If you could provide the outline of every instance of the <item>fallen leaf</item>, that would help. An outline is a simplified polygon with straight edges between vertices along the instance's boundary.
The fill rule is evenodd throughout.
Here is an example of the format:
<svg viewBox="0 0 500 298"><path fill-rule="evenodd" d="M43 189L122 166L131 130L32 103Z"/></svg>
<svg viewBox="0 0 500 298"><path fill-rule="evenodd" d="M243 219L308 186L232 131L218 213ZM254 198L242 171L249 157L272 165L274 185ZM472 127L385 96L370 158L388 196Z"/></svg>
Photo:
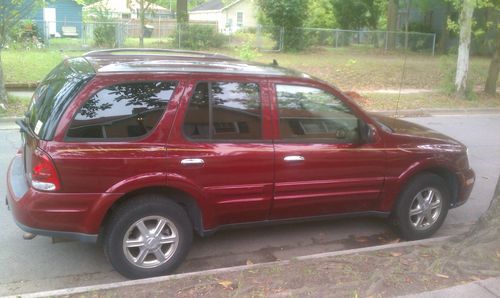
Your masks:
<svg viewBox="0 0 500 298"><path fill-rule="evenodd" d="M360 243L365 243L369 241L369 239L365 237L356 237L355 240L356 241Z"/></svg>
<svg viewBox="0 0 500 298"><path fill-rule="evenodd" d="M496 255L499 259L500 257L500 251L496 251Z"/></svg>
<svg viewBox="0 0 500 298"><path fill-rule="evenodd" d="M247 260L246 263L246 265L253 265L254 264L251 260Z"/></svg>
<svg viewBox="0 0 500 298"><path fill-rule="evenodd" d="M442 278L449 279L449 276L442 274L436 273L435 275Z"/></svg>
<svg viewBox="0 0 500 298"><path fill-rule="evenodd" d="M218 284L222 286L226 289L233 289L232 287L233 283L232 281L226 280L221 280L223 281L219 281Z"/></svg>
<svg viewBox="0 0 500 298"><path fill-rule="evenodd" d="M475 281L481 281L481 279L480 278L476 276L472 276L471 279Z"/></svg>
<svg viewBox="0 0 500 298"><path fill-rule="evenodd" d="M391 252L390 255L394 257L398 257L402 255L402 253L400 252Z"/></svg>

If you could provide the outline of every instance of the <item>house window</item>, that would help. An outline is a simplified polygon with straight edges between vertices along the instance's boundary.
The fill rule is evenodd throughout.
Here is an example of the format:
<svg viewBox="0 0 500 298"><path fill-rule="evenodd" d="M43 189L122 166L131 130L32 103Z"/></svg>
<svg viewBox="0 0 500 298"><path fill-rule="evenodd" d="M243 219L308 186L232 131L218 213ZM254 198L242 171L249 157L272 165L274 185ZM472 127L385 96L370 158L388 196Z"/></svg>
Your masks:
<svg viewBox="0 0 500 298"><path fill-rule="evenodd" d="M256 140L261 139L261 132L262 128L261 119L261 110L259 86L255 83L231 82L200 82L197 86L191 98L187 112L185 116L183 128L186 137L193 140Z"/></svg>
<svg viewBox="0 0 500 298"><path fill-rule="evenodd" d="M237 12L237 27L239 28L243 27L243 12Z"/></svg>

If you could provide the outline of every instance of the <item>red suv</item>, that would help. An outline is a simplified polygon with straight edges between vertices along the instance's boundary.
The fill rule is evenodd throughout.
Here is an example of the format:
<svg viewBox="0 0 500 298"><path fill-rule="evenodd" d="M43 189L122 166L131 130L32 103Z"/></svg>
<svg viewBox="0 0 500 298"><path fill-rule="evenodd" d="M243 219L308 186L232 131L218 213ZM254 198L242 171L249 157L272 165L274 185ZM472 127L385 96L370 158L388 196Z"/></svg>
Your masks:
<svg viewBox="0 0 500 298"><path fill-rule="evenodd" d="M400 120L366 114L338 89L308 75L276 66L245 62L224 56L193 52L125 50L92 51L82 57L67 59L53 70L37 88L25 119L19 122L24 143L9 167L7 201L20 228L33 234L102 243L108 259L118 272L129 278L157 276L171 272L180 264L188 252L194 232L204 236L224 227L351 215L388 216L405 239L417 239L430 236L441 226L449 209L464 204L470 193L476 178L469 166L466 147L457 141L423 127Z"/></svg>

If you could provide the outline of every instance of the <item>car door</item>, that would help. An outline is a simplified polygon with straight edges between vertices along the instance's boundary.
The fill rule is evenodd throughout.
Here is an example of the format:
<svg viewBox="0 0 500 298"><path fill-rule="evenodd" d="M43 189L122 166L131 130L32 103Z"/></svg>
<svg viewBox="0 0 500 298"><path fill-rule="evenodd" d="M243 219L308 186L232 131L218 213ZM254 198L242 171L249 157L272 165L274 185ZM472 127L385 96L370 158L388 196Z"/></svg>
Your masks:
<svg viewBox="0 0 500 298"><path fill-rule="evenodd" d="M274 199L270 219L278 219L366 211L374 209L380 196L384 181L385 156L382 140L376 138L371 142L362 141L359 128L364 120L358 117L352 108L334 94L319 87L303 85L295 85L284 82L273 84L275 110L274 123L277 128L275 140L275 180Z"/></svg>
<svg viewBox="0 0 500 298"><path fill-rule="evenodd" d="M168 171L167 184L178 189L186 190L191 196L196 198L202 210L204 229L212 229L220 225L264 220L268 216L272 198L274 150L270 133L270 117L265 116L269 105L264 91L265 85L260 83L258 79L235 78L218 80L214 75L208 80L202 77L198 80L193 80L179 106L173 130L170 135L167 147L168 163Z"/></svg>

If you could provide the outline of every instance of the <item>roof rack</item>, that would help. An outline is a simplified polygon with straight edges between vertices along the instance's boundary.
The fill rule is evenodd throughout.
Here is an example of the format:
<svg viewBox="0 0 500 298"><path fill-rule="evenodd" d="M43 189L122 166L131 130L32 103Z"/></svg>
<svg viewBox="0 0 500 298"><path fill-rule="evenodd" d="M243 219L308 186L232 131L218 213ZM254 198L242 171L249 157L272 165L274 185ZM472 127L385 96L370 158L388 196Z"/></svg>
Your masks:
<svg viewBox="0 0 500 298"><path fill-rule="evenodd" d="M116 54L121 55L141 55L148 54L156 56L174 57L178 56L182 57L205 58L209 58L223 60L238 60L238 59L224 55L218 54L186 50L165 49L145 48L120 48L116 49L96 50L84 54L83 57L103 57L112 55ZM176 54L182 54L180 55L174 55Z"/></svg>

